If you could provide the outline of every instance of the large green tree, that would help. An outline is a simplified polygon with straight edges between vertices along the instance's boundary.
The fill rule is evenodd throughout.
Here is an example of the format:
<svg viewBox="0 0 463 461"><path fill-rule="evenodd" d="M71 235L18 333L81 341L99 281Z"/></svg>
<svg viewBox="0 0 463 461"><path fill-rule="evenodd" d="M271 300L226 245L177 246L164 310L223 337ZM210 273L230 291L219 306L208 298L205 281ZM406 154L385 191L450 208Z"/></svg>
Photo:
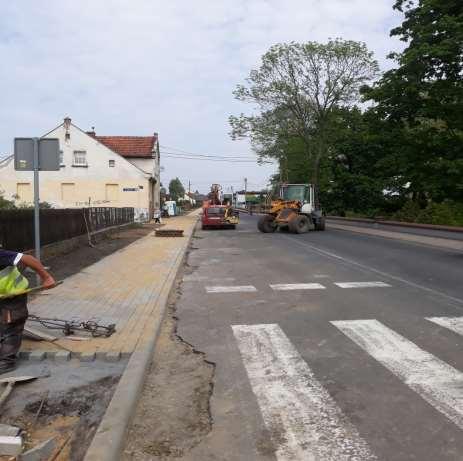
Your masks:
<svg viewBox="0 0 463 461"><path fill-rule="evenodd" d="M185 194L185 190L179 178L178 177L176 178L171 180L169 184L169 191L170 199L173 200L177 201L179 198L183 198Z"/></svg>
<svg viewBox="0 0 463 461"><path fill-rule="evenodd" d="M360 87L375 77L378 71L378 65L364 43L336 39L324 44L314 42L278 44L273 46L264 54L260 67L251 71L245 85L238 85L234 93L238 100L248 102L258 109L258 113L248 116L242 114L238 117L230 116L232 138L250 137L255 150L263 156L267 155L279 159L280 163L285 161L286 152L282 147L288 142L294 144L295 137L300 140L301 150L299 155L305 157L309 166L306 181L310 178L315 185L319 184L320 167L329 153L330 144L329 135L333 111L340 106L350 106L358 100Z"/></svg>
<svg viewBox="0 0 463 461"><path fill-rule="evenodd" d="M365 90L365 96L375 102L378 116L387 122L387 129L396 136L400 134L401 142L399 149L402 158L397 173L408 186L409 191L416 200L425 204L429 199L439 201L449 198L463 201L463 116L463 21L463 2L459 0L397 0L394 8L404 13L405 18L401 26L392 30L391 35L398 37L408 45L402 52L389 55L397 64L397 68L390 70L372 87Z"/></svg>

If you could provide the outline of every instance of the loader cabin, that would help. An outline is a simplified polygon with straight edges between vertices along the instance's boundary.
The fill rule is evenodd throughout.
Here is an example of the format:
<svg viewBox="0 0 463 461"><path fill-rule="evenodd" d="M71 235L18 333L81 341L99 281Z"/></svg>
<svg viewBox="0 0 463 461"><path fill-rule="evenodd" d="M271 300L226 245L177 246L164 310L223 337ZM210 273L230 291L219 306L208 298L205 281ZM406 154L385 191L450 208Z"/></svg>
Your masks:
<svg viewBox="0 0 463 461"><path fill-rule="evenodd" d="M280 199L287 201L298 201L303 204L307 203L314 204L314 191L312 185L302 184L287 184L280 187Z"/></svg>

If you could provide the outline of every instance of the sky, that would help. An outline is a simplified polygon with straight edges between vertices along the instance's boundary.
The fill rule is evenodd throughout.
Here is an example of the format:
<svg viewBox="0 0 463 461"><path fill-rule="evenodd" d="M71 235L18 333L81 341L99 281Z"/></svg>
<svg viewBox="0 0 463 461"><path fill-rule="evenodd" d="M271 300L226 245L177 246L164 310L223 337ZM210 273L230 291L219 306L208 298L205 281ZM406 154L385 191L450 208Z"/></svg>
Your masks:
<svg viewBox="0 0 463 461"><path fill-rule="evenodd" d="M324 42L337 37L365 42L384 70L392 65L385 57L390 51L400 48L400 42L389 37L389 30L401 22L401 16L391 8L394 0L86 0L73 1L53 0L5 0L0 3L0 156L12 153L13 137L40 136L58 125L68 115L79 128L87 130L94 126L97 135L150 135L157 131L161 147L162 183L167 186L171 178L179 177L187 188L190 180L192 190L207 191L211 183L220 183L225 191L242 189L245 176L248 180L248 190L263 189L276 167L271 165L184 160L162 157L162 153L177 149L191 153L256 158L248 141L231 141L228 117L253 110L249 106L234 100L232 90L247 77L251 69L258 67L261 56L275 43L314 41Z"/></svg>

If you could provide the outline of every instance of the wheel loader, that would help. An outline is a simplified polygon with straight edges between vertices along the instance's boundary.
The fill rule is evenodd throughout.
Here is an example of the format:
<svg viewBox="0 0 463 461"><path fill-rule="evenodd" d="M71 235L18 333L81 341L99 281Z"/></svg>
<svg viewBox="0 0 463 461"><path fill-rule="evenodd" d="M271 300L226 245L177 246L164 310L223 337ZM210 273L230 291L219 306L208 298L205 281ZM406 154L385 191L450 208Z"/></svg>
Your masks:
<svg viewBox="0 0 463 461"><path fill-rule="evenodd" d="M258 229L264 233L271 233L277 230L286 231L299 234L305 233L312 229L315 230L325 230L325 216L316 199L315 190L314 186L309 184L284 184L280 186L279 198L271 202L271 206L268 214L261 216L258 222Z"/></svg>

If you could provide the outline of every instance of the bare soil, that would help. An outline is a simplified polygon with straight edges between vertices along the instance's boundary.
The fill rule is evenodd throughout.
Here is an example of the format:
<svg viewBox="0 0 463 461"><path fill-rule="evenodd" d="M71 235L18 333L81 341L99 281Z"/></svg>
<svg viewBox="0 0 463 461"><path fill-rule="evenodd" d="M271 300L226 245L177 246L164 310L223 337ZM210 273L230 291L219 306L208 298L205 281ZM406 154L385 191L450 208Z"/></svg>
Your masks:
<svg viewBox="0 0 463 461"><path fill-rule="evenodd" d="M171 296L170 305L162 326L155 350L151 367L148 373L140 400L127 437L126 446L121 459L125 461L171 460L181 458L201 441L212 430L212 423L209 403L213 388L214 364L206 360L203 353L197 351L189 344L183 341L176 333L175 301L180 289Z"/></svg>
<svg viewBox="0 0 463 461"><path fill-rule="evenodd" d="M119 377L112 377L102 379L89 385L71 389L66 392L55 394L48 396L45 392L42 398L27 405L20 414L2 414L2 423L13 425L21 428L25 444L24 451L29 449L50 438L55 438L56 444L52 459L63 461L78 461L82 460L105 411ZM10 458L0 456L0 461Z"/></svg>
<svg viewBox="0 0 463 461"><path fill-rule="evenodd" d="M154 231L160 225L148 224L137 224L106 236L92 247L88 245L80 247L69 253L44 260L44 264L49 267L55 279L61 280L72 275L97 262L101 259L125 247Z"/></svg>

